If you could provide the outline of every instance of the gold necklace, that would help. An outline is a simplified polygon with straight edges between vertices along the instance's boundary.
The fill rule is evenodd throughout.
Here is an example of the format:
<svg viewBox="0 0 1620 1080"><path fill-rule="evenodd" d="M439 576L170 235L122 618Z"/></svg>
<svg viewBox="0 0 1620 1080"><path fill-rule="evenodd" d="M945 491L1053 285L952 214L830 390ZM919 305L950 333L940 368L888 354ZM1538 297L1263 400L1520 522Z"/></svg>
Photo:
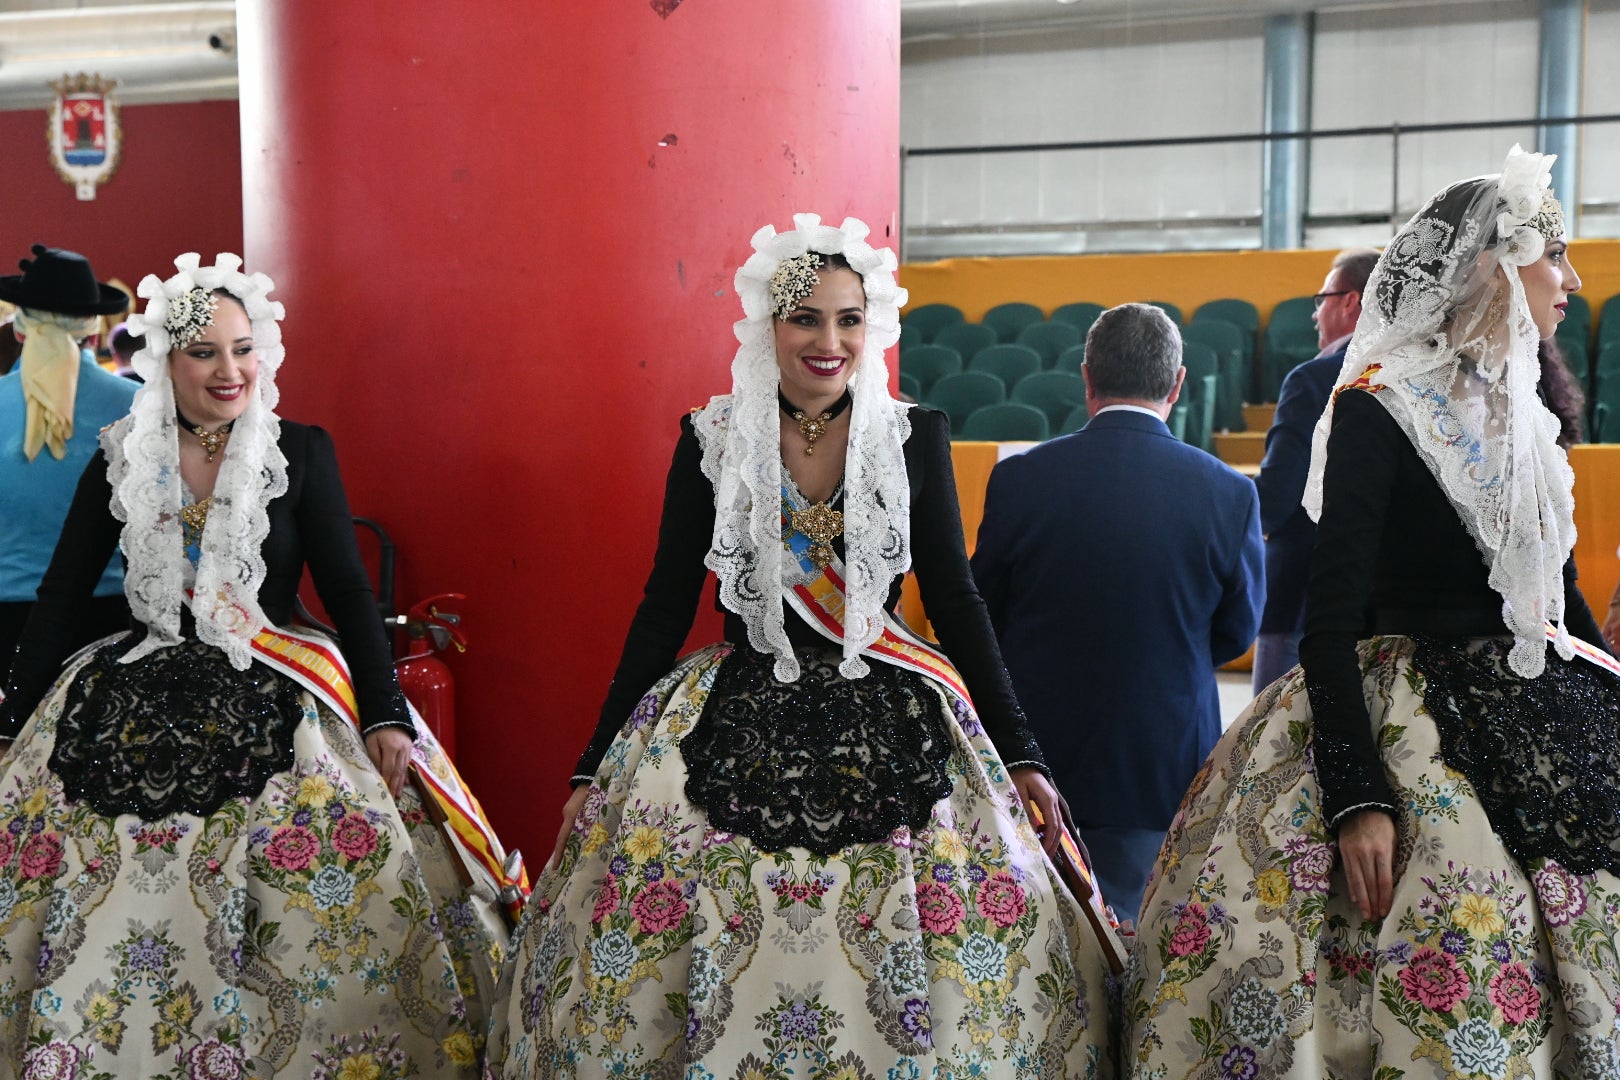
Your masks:
<svg viewBox="0 0 1620 1080"><path fill-rule="evenodd" d="M818 570L824 569L834 558L836 554L831 541L843 533L843 515L841 511L831 509L824 503L817 502L804 510L793 510L791 514L791 526L812 542L809 552L809 557Z"/></svg>
<svg viewBox="0 0 1620 1080"><path fill-rule="evenodd" d="M191 529L199 533L205 528L213 497L209 496L196 502L182 506L180 510L180 515L184 524Z"/></svg>
<svg viewBox="0 0 1620 1080"><path fill-rule="evenodd" d="M231 433L232 424L228 423L212 433L207 432L201 425L188 428L199 440L206 455L207 463L213 463L215 458L225 445Z"/></svg>
<svg viewBox="0 0 1620 1080"><path fill-rule="evenodd" d="M804 452L807 456L813 455L815 444L826 432L830 422L848 408L852 399L848 391L828 410L815 417L811 417L788 401L779 389L778 397L780 407L798 424L801 435L805 438L807 445Z"/></svg>

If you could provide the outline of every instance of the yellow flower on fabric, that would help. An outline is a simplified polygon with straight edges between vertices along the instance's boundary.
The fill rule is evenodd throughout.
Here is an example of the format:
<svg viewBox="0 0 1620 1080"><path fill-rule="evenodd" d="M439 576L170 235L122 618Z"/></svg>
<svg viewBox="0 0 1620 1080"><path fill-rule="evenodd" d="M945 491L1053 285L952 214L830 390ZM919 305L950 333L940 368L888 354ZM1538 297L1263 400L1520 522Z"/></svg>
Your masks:
<svg viewBox="0 0 1620 1080"><path fill-rule="evenodd" d="M473 1066L476 1062L476 1047L470 1034L464 1031L458 1031L453 1033L441 1043L441 1047L451 1063L462 1067Z"/></svg>
<svg viewBox="0 0 1620 1080"><path fill-rule="evenodd" d="M350 1054L344 1058L337 1073L337 1080L378 1080L382 1072L380 1065L371 1054Z"/></svg>
<svg viewBox="0 0 1620 1080"><path fill-rule="evenodd" d="M323 807L331 800L335 793L333 785L322 776L310 776L303 778L300 782L296 798L297 804L319 808Z"/></svg>
<svg viewBox="0 0 1620 1080"><path fill-rule="evenodd" d="M42 787L34 790L22 805L23 812L30 816L39 815L45 809L47 802L46 790Z"/></svg>
<svg viewBox="0 0 1620 1080"><path fill-rule="evenodd" d="M663 852L664 840L662 832L655 827L647 825L637 826L630 836L625 849L634 861L639 864L658 857Z"/></svg>
<svg viewBox="0 0 1620 1080"><path fill-rule="evenodd" d="M937 832L933 845L933 852L936 858L956 864L965 863L969 854L968 849L955 830L944 828Z"/></svg>
<svg viewBox="0 0 1620 1080"><path fill-rule="evenodd" d="M862 1073L853 1063L845 1062L836 1067L834 1071L821 1074L829 1080L862 1080Z"/></svg>
<svg viewBox="0 0 1620 1080"><path fill-rule="evenodd" d="M587 833L582 848L584 854L592 854L601 848L608 841L608 835L606 830L600 822L593 824Z"/></svg>
<svg viewBox="0 0 1620 1080"><path fill-rule="evenodd" d="M163 1007L162 1016L180 1026L186 1026L195 1016L195 1002L188 994L183 994Z"/></svg>
<svg viewBox="0 0 1620 1080"><path fill-rule="evenodd" d="M1278 868L1272 867L1261 872L1257 877L1255 883L1257 896L1263 903L1273 907L1279 907L1285 904L1291 895L1292 886L1286 874Z"/></svg>
<svg viewBox="0 0 1620 1080"><path fill-rule="evenodd" d="M116 1007L108 995L104 993L95 993L87 1002L84 1011L85 1018L92 1023L98 1023L116 1015Z"/></svg>
<svg viewBox="0 0 1620 1080"><path fill-rule="evenodd" d="M1501 931L1506 927L1496 901L1490 897L1469 893L1453 911L1453 921L1476 938L1484 938Z"/></svg>

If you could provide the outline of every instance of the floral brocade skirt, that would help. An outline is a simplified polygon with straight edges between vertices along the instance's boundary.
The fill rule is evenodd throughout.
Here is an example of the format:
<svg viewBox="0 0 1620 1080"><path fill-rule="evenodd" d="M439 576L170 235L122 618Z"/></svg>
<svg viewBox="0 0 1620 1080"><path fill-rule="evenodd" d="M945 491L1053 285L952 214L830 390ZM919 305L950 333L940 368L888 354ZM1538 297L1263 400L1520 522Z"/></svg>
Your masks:
<svg viewBox="0 0 1620 1080"><path fill-rule="evenodd" d="M476 1077L506 931L496 905L464 888L455 856L409 783L397 804L389 795L354 728L307 692L255 665L253 678L276 693L291 715L257 748L285 763L262 776L238 777L254 795L213 793L217 808L203 814L178 811L156 818L97 811L106 793L72 799L52 762L118 760L118 747L153 742L150 719L132 722L114 739L75 747L71 716L87 697L75 681L110 666L94 649L67 669L0 764L0 1077L36 1080L319 1078L323 1080L394 1080L406 1077ZM151 789L187 782L154 766ZM125 715L162 713L148 701ZM193 768L191 781L207 783L206 769Z"/></svg>
<svg viewBox="0 0 1620 1080"><path fill-rule="evenodd" d="M1351 902L1319 809L1311 746L1312 718L1299 668L1267 688L1221 740L1191 787L1173 823L1144 902L1137 942L1124 987L1122 1055L1127 1076L1160 1080L1403 1080L1495 1080L1620 1078L1616 1015L1620 992L1620 881L1606 869L1576 874L1549 857L1514 858L1488 819L1474 783L1442 761L1442 729L1425 704L1425 691L1437 693L1414 661L1420 647L1410 638L1384 636L1361 644L1363 683L1377 744L1403 808L1398 831L1392 912L1381 922L1364 920Z"/></svg>
<svg viewBox="0 0 1620 1080"><path fill-rule="evenodd" d="M1039 847L1000 761L967 704L930 680L947 719L946 791L917 830L902 825L875 842L853 844L821 856L799 846L768 853L739 833L719 831L689 797L681 740L699 724L731 649L722 644L693 653L650 690L603 761L558 867L541 878L515 935L499 988L502 1003L489 1040L489 1075L501 1078L569 1078L929 1080L948 1077L1095 1078L1112 1076L1108 980L1100 948Z"/></svg>

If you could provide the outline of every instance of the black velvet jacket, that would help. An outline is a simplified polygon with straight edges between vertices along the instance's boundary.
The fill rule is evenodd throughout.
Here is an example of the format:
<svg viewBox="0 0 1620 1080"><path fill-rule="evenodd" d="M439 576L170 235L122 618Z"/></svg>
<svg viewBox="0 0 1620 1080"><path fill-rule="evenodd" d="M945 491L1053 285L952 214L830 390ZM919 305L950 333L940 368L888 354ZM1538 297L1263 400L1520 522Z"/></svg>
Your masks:
<svg viewBox="0 0 1620 1080"><path fill-rule="evenodd" d="M961 673L986 732L1009 767L1032 766L1048 772L1040 750L1017 703L982 599L979 595L967 559L951 460L948 417L935 410L915 406L909 412L912 431L903 448L911 495L910 546L923 601L942 648ZM703 561L712 540L715 493L700 468L701 448L689 417L683 419L667 482L654 563L593 737L575 768L575 783L588 781L641 696L672 667L692 624L708 572ZM796 645L829 644L790 610L784 612L788 638ZM725 640L749 648L744 621L717 604L725 617ZM894 578L887 602L891 611L899 602L902 579ZM841 559L844 553L842 537L833 542Z"/></svg>
<svg viewBox="0 0 1620 1080"><path fill-rule="evenodd" d="M270 528L261 550L267 569L258 600L270 624L284 625L290 622L297 590L306 563L322 602L340 634L343 653L350 667L364 730L393 725L415 732L392 665L392 652L377 609L374 593L357 545L331 438L323 429L282 420L279 445L288 462L288 492L268 505ZM122 526L110 510L111 491L106 456L98 450L82 475L53 558L38 590L38 598L18 648L0 715L0 738L15 738L74 650L86 643L79 619L101 573L119 542ZM135 625L132 630L143 635L146 627Z"/></svg>
<svg viewBox="0 0 1620 1080"><path fill-rule="evenodd" d="M1315 755L1324 818L1335 828L1350 810L1373 806L1396 814L1400 808L1373 740L1355 642L1379 634L1456 638L1507 634L1500 595L1488 585L1488 571L1480 552L1440 486L1396 421L1372 393L1347 389L1335 401L1324 485L1324 504L1316 535L1300 653L1314 720ZM1601 633L1577 586L1573 558L1564 567L1565 624L1573 635L1599 648L1605 648Z"/></svg>

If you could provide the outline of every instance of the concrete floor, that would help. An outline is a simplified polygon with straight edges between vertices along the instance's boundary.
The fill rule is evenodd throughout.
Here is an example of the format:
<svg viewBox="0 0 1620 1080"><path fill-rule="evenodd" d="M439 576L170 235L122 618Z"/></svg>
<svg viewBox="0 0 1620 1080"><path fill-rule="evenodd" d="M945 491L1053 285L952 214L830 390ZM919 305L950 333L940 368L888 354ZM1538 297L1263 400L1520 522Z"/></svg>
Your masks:
<svg viewBox="0 0 1620 1080"><path fill-rule="evenodd" d="M1221 708L1223 731L1249 706L1254 696L1251 687L1251 677L1249 673L1222 672L1217 672L1217 679Z"/></svg>

